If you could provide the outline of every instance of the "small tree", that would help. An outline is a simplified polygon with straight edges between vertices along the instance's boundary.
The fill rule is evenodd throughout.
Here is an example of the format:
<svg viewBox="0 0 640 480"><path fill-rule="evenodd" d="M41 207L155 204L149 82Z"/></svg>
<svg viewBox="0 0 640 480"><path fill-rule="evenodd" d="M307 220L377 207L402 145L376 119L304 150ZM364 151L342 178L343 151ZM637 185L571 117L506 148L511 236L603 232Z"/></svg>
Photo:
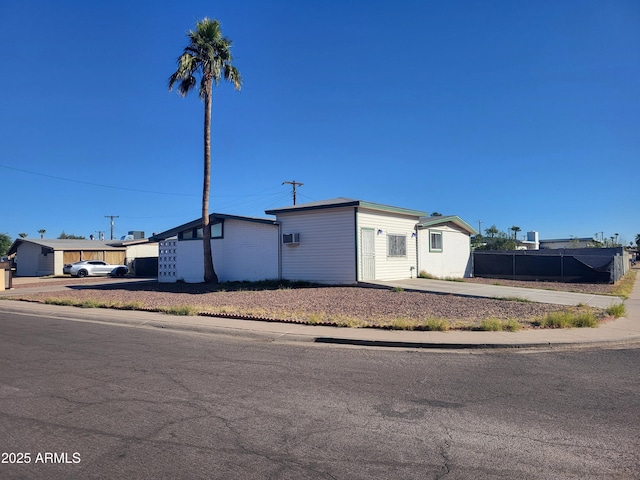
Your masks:
<svg viewBox="0 0 640 480"><path fill-rule="evenodd" d="M508 234L497 229L498 228L495 225L485 230L488 236L484 237L477 235L474 239L472 243L475 247L475 250L483 251L504 250L515 250L517 246L517 242Z"/></svg>
<svg viewBox="0 0 640 480"><path fill-rule="evenodd" d="M11 238L8 234L4 233L0 234L0 256L5 256L8 251L12 243Z"/></svg>
<svg viewBox="0 0 640 480"><path fill-rule="evenodd" d="M474 250L481 250L485 240L481 233L477 234L471 238L471 248Z"/></svg>
<svg viewBox="0 0 640 480"><path fill-rule="evenodd" d="M498 236L499 231L496 225L492 225L492 226L486 229L485 228L485 232L489 238L494 238L497 234Z"/></svg>

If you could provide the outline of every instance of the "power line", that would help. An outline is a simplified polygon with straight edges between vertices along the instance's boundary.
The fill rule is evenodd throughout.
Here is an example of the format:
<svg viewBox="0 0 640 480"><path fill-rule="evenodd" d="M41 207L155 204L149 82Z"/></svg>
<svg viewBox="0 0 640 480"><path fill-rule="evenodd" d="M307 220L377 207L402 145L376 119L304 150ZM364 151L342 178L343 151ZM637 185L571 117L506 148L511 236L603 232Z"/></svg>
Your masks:
<svg viewBox="0 0 640 480"><path fill-rule="evenodd" d="M177 193L169 191L160 192L136 189L102 184L67 178L21 169L0 164L0 167L24 173L70 182L104 188L136 192L141 193L173 196L196 197L200 195L195 194Z"/></svg>

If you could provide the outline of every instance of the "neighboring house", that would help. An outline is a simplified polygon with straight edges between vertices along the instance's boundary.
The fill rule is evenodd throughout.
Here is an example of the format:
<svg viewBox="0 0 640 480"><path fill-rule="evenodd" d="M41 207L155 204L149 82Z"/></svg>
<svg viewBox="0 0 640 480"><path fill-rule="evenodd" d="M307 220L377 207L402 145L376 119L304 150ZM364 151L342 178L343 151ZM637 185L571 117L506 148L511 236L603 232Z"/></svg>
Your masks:
<svg viewBox="0 0 640 480"><path fill-rule="evenodd" d="M107 241L72 239L45 239L17 238L8 251L8 255L15 255L16 269L16 276L34 276L63 275L63 266L68 263L72 263L82 260L101 260L113 264L129 264L135 259L136 255L157 256L157 245L149 245L147 239L134 241Z"/></svg>
<svg viewBox="0 0 640 480"><path fill-rule="evenodd" d="M211 227L212 252L216 274L221 282L246 280L253 281L279 278L278 240L279 236L279 228L273 219L240 216L212 213L209 218ZM202 220L199 219L155 235L151 239L159 242L158 277L159 282L172 282L183 281L189 283L198 283L203 281L204 275L202 237Z"/></svg>
<svg viewBox="0 0 640 480"><path fill-rule="evenodd" d="M589 237L580 238L574 237L575 238L563 239L555 239L539 240L539 247L541 250L548 249L561 249L566 248L570 249L583 248L592 248L598 246L596 242L593 238Z"/></svg>
<svg viewBox="0 0 640 480"><path fill-rule="evenodd" d="M470 240L470 236L476 234L476 230L457 216L436 216L421 218L418 224L418 271L438 278L461 278L471 276L472 270Z"/></svg>
<svg viewBox="0 0 640 480"><path fill-rule="evenodd" d="M215 213L210 215L214 267L220 281L278 279L297 280L328 284L349 284L377 280L393 280L410 278L418 275L420 264L430 275L446 277L462 277L469 274L470 234L476 232L457 216L427 217L425 212L345 198L327 200L291 206L265 211L276 218L245 217ZM203 281L202 223L199 219L153 236L151 240L159 241L158 279L161 283L181 281L195 283ZM430 237L440 244L431 246ZM425 258L419 259L421 251Z"/></svg>

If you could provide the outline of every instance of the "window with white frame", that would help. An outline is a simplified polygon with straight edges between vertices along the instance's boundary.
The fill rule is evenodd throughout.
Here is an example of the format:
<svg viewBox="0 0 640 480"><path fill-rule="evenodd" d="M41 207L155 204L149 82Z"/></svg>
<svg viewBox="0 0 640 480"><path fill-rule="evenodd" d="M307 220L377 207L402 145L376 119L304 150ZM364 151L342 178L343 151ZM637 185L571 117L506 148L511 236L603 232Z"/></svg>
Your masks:
<svg viewBox="0 0 640 480"><path fill-rule="evenodd" d="M429 250L432 252L442 252L443 248L442 236L442 232L438 231L430 230L429 237Z"/></svg>
<svg viewBox="0 0 640 480"><path fill-rule="evenodd" d="M390 234L387 235L388 243L388 256L393 257L405 257L407 254L407 246L406 235Z"/></svg>

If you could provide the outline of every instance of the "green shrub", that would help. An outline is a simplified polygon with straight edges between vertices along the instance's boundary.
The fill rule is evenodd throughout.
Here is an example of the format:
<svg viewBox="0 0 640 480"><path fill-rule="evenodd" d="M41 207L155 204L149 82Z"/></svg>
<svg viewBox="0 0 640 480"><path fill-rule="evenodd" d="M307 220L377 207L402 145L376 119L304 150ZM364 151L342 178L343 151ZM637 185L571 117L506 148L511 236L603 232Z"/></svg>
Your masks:
<svg viewBox="0 0 640 480"><path fill-rule="evenodd" d="M578 312L566 310L564 311L549 313L540 323L541 326L549 328L568 328L577 327L581 328L585 327L589 327L593 328L598 326L598 320L592 311L578 311Z"/></svg>
<svg viewBox="0 0 640 480"><path fill-rule="evenodd" d="M143 310L145 306L141 303L143 302L135 301L133 302L129 302L125 304L118 305L117 308L123 310Z"/></svg>
<svg viewBox="0 0 640 480"><path fill-rule="evenodd" d="M523 326L514 319L501 320L496 318L488 318L483 320L482 320L478 329L482 331L507 331L511 332L519 330Z"/></svg>
<svg viewBox="0 0 640 480"><path fill-rule="evenodd" d="M183 306L163 307L159 307L158 310L159 311L167 314L181 316L195 316L199 314L199 310L195 307L190 305L181 305Z"/></svg>
<svg viewBox="0 0 640 480"><path fill-rule="evenodd" d="M45 304L55 305L62 306L73 306L77 303L74 300L70 299L47 298L46 298L44 301Z"/></svg>
<svg viewBox="0 0 640 480"><path fill-rule="evenodd" d="M626 307L623 302L618 304L615 304L610 306L605 310L607 314L614 317L615 318L623 317L626 313Z"/></svg>
<svg viewBox="0 0 640 480"><path fill-rule="evenodd" d="M429 331L447 331L451 328L450 323L447 319L433 318L426 318L422 324L422 329Z"/></svg>
<svg viewBox="0 0 640 480"><path fill-rule="evenodd" d="M414 322L407 318L401 317L392 320L391 324L389 326L390 329L395 330L413 330L415 326L415 322Z"/></svg>
<svg viewBox="0 0 640 480"><path fill-rule="evenodd" d="M517 320L513 319L507 319L509 320L504 320L502 323L502 327L503 331L507 331L512 332L520 330L522 326Z"/></svg>
<svg viewBox="0 0 640 480"><path fill-rule="evenodd" d="M499 319L493 318L489 318L482 320L479 327L479 330L486 331L501 331L502 329L501 321Z"/></svg>
<svg viewBox="0 0 640 480"><path fill-rule="evenodd" d="M338 315L334 317L330 317L329 321L339 327L356 328L368 325L363 321L357 318L344 315Z"/></svg>
<svg viewBox="0 0 640 480"><path fill-rule="evenodd" d="M309 313L307 317L306 322L310 325L316 325L324 323L324 317L322 314L316 313Z"/></svg>
<svg viewBox="0 0 640 480"><path fill-rule="evenodd" d="M104 302L100 302L92 299L88 299L76 303L76 306L83 308L106 308L107 306Z"/></svg>
<svg viewBox="0 0 640 480"><path fill-rule="evenodd" d="M533 303L532 301L528 299L523 297L511 296L508 296L504 297L490 297L497 300L508 301L518 302L525 303Z"/></svg>

